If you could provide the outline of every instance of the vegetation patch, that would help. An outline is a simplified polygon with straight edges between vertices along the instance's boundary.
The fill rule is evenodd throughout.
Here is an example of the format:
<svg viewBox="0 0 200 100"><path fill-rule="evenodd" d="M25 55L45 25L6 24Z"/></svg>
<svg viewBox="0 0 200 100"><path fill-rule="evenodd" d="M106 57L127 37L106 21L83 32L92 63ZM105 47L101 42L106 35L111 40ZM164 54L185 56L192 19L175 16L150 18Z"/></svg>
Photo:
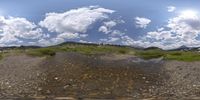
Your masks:
<svg viewBox="0 0 200 100"><path fill-rule="evenodd" d="M169 60L173 60L184 61L190 61L188 62L193 61L200 61L200 53L198 52L191 51L187 52L180 51L178 52L173 53L175 52L169 52L166 56L165 58Z"/></svg>
<svg viewBox="0 0 200 100"><path fill-rule="evenodd" d="M31 49L27 51L27 54L33 56L54 56L56 53L56 51L50 48L40 48L38 49Z"/></svg>
<svg viewBox="0 0 200 100"><path fill-rule="evenodd" d="M96 45L79 45L81 44L74 45L76 44L72 45L68 44L69 45L61 45L49 47L44 48L28 49L27 52L28 55L37 56L53 56L57 53L55 52L76 52L87 55L102 54L111 54L109 53L116 54L128 54L133 55L134 53L134 49L130 47L124 47L112 46Z"/></svg>
<svg viewBox="0 0 200 100"><path fill-rule="evenodd" d="M75 52L87 55L102 54L119 54L134 55L140 57L144 59L150 59L163 57L165 60L169 60L188 61L200 61L200 53L197 51L166 51L156 48L152 48L141 50L143 49L135 49L130 47L120 46L102 45L91 45L73 44L62 44L64 45L60 45L43 48L30 49L26 50L26 52L28 55L37 56L53 56L57 53L55 52Z"/></svg>
<svg viewBox="0 0 200 100"><path fill-rule="evenodd" d="M138 56L144 59L151 59L156 58L165 57L165 52L160 50L138 50L137 49L136 56Z"/></svg>
<svg viewBox="0 0 200 100"><path fill-rule="evenodd" d="M3 55L4 54L0 53L0 60L3 59Z"/></svg>
<svg viewBox="0 0 200 100"><path fill-rule="evenodd" d="M200 61L200 53L196 51L172 51L156 50L137 50L136 55L144 59L150 59L163 57L166 60L172 60L185 61L189 62L194 61Z"/></svg>

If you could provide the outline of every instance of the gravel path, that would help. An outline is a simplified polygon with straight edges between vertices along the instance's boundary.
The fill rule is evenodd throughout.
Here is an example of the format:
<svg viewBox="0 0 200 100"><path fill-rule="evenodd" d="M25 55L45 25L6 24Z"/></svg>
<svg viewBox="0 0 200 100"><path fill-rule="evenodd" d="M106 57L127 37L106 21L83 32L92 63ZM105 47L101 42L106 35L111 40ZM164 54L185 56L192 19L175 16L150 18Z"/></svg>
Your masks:
<svg viewBox="0 0 200 100"><path fill-rule="evenodd" d="M22 55L18 56L11 56L7 57L0 61L0 97L4 97L21 96L27 96L31 94L32 95L37 95L37 92L36 92L39 81L38 76L42 73L37 65L43 61L43 58L37 58L29 57L25 55Z"/></svg>
<svg viewBox="0 0 200 100"><path fill-rule="evenodd" d="M200 69L200 62L190 62L168 61L163 61L162 58L149 60L143 60L139 58L132 56L101 55L87 56L76 53L57 53L56 56L47 58L31 57L25 55L11 56L7 57L0 61L0 97L4 100L7 98L12 98L8 100L20 100L26 97L36 98L31 100L42 100L45 98L48 100L54 98L54 99L63 100L84 99L88 98L93 99L117 99L121 100L126 99L134 99L157 100L199 100L200 94L200 77L199 73ZM20 97L20 99L15 99L15 97ZM24 99L28 100L28 98Z"/></svg>
<svg viewBox="0 0 200 100"><path fill-rule="evenodd" d="M200 97L200 62L183 62L173 61L169 61L165 63L164 67L169 78L168 79L167 78L165 83L166 83L164 88L162 88L164 92L165 90L167 95L168 94L170 96L174 96L179 97L183 96L187 97L189 96Z"/></svg>

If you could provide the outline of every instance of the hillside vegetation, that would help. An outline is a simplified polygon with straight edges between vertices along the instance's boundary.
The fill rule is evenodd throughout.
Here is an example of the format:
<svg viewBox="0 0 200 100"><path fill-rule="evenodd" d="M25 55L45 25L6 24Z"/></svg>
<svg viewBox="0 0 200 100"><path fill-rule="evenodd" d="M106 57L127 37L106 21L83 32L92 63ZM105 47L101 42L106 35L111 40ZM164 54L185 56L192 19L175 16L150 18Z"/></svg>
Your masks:
<svg viewBox="0 0 200 100"><path fill-rule="evenodd" d="M172 51L156 50L137 50L135 54L140 57L145 59L149 59L162 57L166 60L171 60L186 61L200 61L200 53L196 51Z"/></svg>
<svg viewBox="0 0 200 100"><path fill-rule="evenodd" d="M43 48L33 49L29 49L27 50L27 54L34 56L43 56L47 55L51 56L55 55L56 52L77 52L83 54L89 55L100 54L128 54L133 55L135 53L135 49L130 47L122 47L114 46L104 45L106 46L100 45L90 45L74 44L68 44L64 45L61 45L49 47Z"/></svg>
<svg viewBox="0 0 200 100"><path fill-rule="evenodd" d="M197 51L183 51L179 50L171 51L167 51L157 48L139 49L134 48L126 46L105 45L90 44L72 43L68 43L64 44L61 44L59 45L42 48L31 48L21 49L23 48L14 49L10 50L10 52L21 53L25 53L31 56L41 56L39 57L46 56L53 56L57 53L55 52L75 52L87 55L106 54L113 54L130 55L137 56L144 59L148 59L159 58L161 57L166 60L170 60L187 61L200 61L200 53ZM1 59L5 54L5 53L1 53L0 56Z"/></svg>

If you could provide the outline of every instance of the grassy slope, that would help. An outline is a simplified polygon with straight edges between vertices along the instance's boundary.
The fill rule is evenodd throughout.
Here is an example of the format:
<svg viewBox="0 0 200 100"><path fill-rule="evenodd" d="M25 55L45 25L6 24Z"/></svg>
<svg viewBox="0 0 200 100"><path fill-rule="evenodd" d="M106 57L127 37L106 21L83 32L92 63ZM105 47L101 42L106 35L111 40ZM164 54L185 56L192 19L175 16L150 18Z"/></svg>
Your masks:
<svg viewBox="0 0 200 100"><path fill-rule="evenodd" d="M170 51L156 50L152 50L140 51L141 50L137 51L136 55L145 59L149 59L162 57L167 60L171 60L186 61L200 61L200 53L196 51Z"/></svg>
<svg viewBox="0 0 200 100"><path fill-rule="evenodd" d="M103 54L107 53L120 54L132 54L130 55L134 54L135 49L128 47L124 47L108 46L101 46L87 45L83 45L77 44L79 45L66 45L50 47L45 48L33 49L29 49L27 52L27 54L34 56L41 56L48 55L52 56L55 55L56 52L76 52L89 55L96 54Z"/></svg>
<svg viewBox="0 0 200 100"><path fill-rule="evenodd" d="M189 52L183 51L165 51L158 49L154 48L145 50L139 50L129 47L123 47L113 46L105 45L107 46L101 45L103 46L91 45L73 44L63 44L65 45L61 45L49 47L43 48L31 49L27 49L26 52L28 55L35 56L53 56L57 53L55 52L76 52L88 55L99 54L120 54L135 55L142 58L147 59L157 58L162 57L167 60L171 60L186 61L200 61L200 53L196 51L187 51ZM15 50L10 51L12 52L16 52L16 51L20 52L19 48ZM1 56L5 54L0 54L0 58L2 58L3 57Z"/></svg>

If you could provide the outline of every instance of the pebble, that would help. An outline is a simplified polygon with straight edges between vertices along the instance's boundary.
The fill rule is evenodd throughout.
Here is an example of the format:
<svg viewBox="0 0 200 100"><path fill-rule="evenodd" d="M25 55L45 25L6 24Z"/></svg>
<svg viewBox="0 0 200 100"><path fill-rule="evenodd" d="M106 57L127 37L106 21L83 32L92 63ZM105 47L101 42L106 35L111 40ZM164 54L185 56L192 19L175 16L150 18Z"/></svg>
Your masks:
<svg viewBox="0 0 200 100"><path fill-rule="evenodd" d="M58 80L58 77L53 78L56 80Z"/></svg>
<svg viewBox="0 0 200 100"><path fill-rule="evenodd" d="M143 77L141 78L145 80L146 78L147 77Z"/></svg>
<svg viewBox="0 0 200 100"><path fill-rule="evenodd" d="M65 89L69 87L69 85L65 85L63 88Z"/></svg>
<svg viewBox="0 0 200 100"><path fill-rule="evenodd" d="M196 85L193 85L193 87L196 87Z"/></svg>
<svg viewBox="0 0 200 100"><path fill-rule="evenodd" d="M43 88L38 88L38 91L41 91L42 89Z"/></svg>
<svg viewBox="0 0 200 100"><path fill-rule="evenodd" d="M149 83L149 81L145 81L145 83Z"/></svg>
<svg viewBox="0 0 200 100"><path fill-rule="evenodd" d="M52 92L49 90L47 90L46 93L49 94Z"/></svg>

